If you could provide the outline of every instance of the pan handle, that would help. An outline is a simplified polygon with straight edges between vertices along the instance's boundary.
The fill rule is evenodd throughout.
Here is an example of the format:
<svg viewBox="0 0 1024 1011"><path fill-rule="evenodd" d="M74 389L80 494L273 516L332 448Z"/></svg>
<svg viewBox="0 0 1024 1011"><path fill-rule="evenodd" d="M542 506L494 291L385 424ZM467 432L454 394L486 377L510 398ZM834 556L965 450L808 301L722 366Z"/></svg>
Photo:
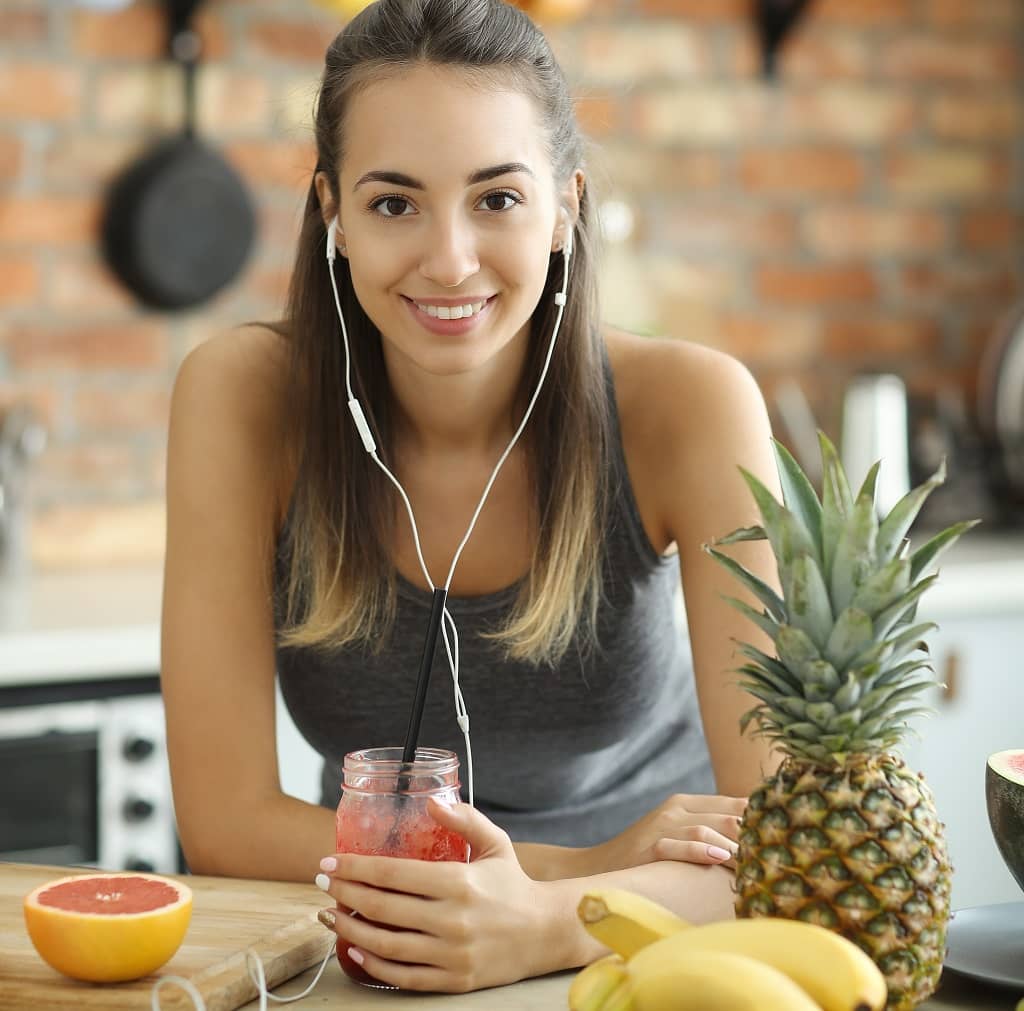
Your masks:
<svg viewBox="0 0 1024 1011"><path fill-rule="evenodd" d="M164 0L168 32L168 56L181 67L183 76L185 121L184 134L190 137L195 134L196 112L195 73L201 53L202 46L200 36L192 27L193 16L202 5L203 0Z"/></svg>

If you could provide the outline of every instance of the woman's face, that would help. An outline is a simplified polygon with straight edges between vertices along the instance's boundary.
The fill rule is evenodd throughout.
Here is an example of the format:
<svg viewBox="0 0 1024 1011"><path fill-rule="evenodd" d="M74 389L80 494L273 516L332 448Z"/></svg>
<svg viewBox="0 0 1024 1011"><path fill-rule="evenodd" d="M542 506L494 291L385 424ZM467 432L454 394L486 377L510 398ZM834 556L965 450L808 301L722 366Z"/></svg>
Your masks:
<svg viewBox="0 0 1024 1011"><path fill-rule="evenodd" d="M383 335L386 351L433 375L451 375L477 368L518 337L527 338L529 320L541 295L553 246L564 238L564 225L539 118L531 99L520 92L473 84L459 69L424 66L374 82L352 97L345 124L345 154L340 169L339 247L344 246L358 300ZM321 180L317 180L323 207L331 199Z"/></svg>

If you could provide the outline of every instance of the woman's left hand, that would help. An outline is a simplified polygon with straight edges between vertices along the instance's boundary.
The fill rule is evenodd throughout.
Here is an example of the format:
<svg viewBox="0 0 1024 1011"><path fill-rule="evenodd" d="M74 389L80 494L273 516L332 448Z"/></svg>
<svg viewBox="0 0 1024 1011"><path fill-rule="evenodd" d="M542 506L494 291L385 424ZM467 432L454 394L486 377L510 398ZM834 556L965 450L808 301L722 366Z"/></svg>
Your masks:
<svg viewBox="0 0 1024 1011"><path fill-rule="evenodd" d="M334 928L342 944L347 943L362 957L362 966L371 976L404 989L443 992L462 992L509 983L557 968L557 955L553 953L549 927L556 918L544 912L547 895L543 884L528 877L520 866L507 833L466 803L450 807L430 801L428 809L435 821L461 835L470 844L471 862L429 862L412 859L341 854L326 859L321 865L327 873L318 877L317 883L343 907L358 912L365 920L336 911ZM398 929L387 929L365 922L366 918Z"/></svg>

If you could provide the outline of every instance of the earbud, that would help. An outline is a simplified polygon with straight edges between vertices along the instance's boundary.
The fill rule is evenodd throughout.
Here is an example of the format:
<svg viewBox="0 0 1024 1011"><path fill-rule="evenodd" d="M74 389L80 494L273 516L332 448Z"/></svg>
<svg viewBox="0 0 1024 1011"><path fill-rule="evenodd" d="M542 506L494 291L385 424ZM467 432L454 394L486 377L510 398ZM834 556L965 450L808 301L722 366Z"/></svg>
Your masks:
<svg viewBox="0 0 1024 1011"><path fill-rule="evenodd" d="M567 228L565 240L562 252L564 257L567 259L572 255L573 247L574 228L571 225Z"/></svg>
<svg viewBox="0 0 1024 1011"><path fill-rule="evenodd" d="M328 263L333 263L336 253L336 234L338 226L338 217L334 216L328 226L327 233L326 256Z"/></svg>

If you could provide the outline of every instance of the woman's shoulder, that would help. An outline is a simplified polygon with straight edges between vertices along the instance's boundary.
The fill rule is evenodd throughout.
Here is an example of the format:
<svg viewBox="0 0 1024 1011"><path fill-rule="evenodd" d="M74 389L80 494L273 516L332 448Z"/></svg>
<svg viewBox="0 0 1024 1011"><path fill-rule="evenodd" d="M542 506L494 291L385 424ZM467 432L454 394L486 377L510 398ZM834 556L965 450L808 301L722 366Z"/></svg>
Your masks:
<svg viewBox="0 0 1024 1011"><path fill-rule="evenodd" d="M614 380L618 407L623 426L650 433L653 438L673 433L680 437L708 437L707 426L724 413L763 415L764 401L757 383L749 369L735 357L714 348L677 338L642 336L613 328L606 328L605 338Z"/></svg>
<svg viewBox="0 0 1024 1011"><path fill-rule="evenodd" d="M230 458L241 463L246 460L262 461L264 479L272 482L271 496L277 501L284 493L288 471L287 461L289 356L287 337L274 327L251 324L220 332L193 348L183 360L174 383L171 412L171 439L197 447L191 458ZM265 466L271 461L277 461L274 467Z"/></svg>

